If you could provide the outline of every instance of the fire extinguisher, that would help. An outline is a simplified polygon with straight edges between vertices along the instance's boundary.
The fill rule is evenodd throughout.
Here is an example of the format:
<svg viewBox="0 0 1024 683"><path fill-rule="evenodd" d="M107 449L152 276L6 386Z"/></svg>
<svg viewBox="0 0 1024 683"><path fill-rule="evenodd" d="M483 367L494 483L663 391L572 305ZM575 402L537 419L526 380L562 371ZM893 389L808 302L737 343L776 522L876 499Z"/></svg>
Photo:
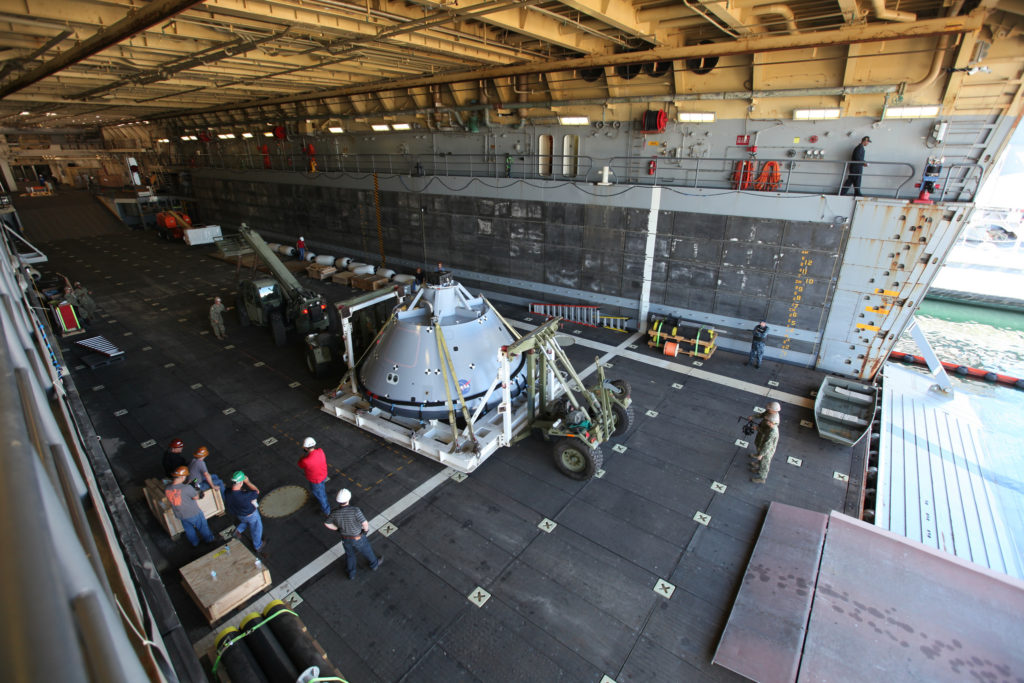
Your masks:
<svg viewBox="0 0 1024 683"><path fill-rule="evenodd" d="M653 158L649 161L648 168L648 175L655 175L657 168L657 158Z"/></svg>

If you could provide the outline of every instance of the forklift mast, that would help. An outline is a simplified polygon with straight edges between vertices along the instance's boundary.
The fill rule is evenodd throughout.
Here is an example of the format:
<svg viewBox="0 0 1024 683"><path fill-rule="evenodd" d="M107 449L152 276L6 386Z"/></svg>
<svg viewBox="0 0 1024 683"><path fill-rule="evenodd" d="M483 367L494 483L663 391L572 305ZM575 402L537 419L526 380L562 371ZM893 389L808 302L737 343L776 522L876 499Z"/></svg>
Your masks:
<svg viewBox="0 0 1024 683"><path fill-rule="evenodd" d="M293 304L298 301L304 301L317 296L303 288L291 272L257 232L243 223L239 228L239 233L261 261L269 268L276 280L280 283L282 291L289 305Z"/></svg>

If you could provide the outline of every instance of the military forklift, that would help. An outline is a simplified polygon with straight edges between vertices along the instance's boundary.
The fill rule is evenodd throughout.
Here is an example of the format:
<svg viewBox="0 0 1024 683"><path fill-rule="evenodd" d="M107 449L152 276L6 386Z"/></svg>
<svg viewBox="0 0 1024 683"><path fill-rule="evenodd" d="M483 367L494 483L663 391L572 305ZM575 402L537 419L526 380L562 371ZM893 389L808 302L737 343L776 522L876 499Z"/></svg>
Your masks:
<svg viewBox="0 0 1024 683"><path fill-rule="evenodd" d="M329 323L326 299L321 295L303 287L259 234L243 223L239 230L239 235L252 250L255 255L270 270L270 275L254 277L255 272L250 272L250 277L239 279L236 305L241 326L245 327L251 324L270 328L275 344L280 347L286 343L287 330L292 329L303 335L328 329Z"/></svg>

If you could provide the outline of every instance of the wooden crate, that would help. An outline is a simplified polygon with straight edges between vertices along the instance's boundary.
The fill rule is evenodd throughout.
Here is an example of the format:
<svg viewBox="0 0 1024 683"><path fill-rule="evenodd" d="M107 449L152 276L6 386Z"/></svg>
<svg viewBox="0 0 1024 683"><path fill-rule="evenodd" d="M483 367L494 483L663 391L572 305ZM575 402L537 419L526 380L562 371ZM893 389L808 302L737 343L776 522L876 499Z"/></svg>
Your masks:
<svg viewBox="0 0 1024 683"><path fill-rule="evenodd" d="M180 521L175 516L171 507L164 494L165 486L161 480L152 478L146 480L143 492L149 508L163 528L174 538L184 532ZM215 487L205 492L202 498L197 501L200 509L207 519L224 514L225 510L224 505L219 489Z"/></svg>
<svg viewBox="0 0 1024 683"><path fill-rule="evenodd" d="M335 283L341 283L339 284L349 285L352 278L356 275L350 271L344 270L346 271L335 272L331 277L331 281Z"/></svg>
<svg viewBox="0 0 1024 683"><path fill-rule="evenodd" d="M236 539L231 541L180 569L184 588L195 602L209 623L213 623L244 604L251 598L269 587L272 583L270 572L246 546Z"/></svg>
<svg viewBox="0 0 1024 683"><path fill-rule="evenodd" d="M389 282L388 278L376 276L372 274L362 275L353 277L350 281L350 286L363 290L370 291L375 291L383 287Z"/></svg>
<svg viewBox="0 0 1024 683"><path fill-rule="evenodd" d="M311 263L306 269L309 277L321 280L325 280L333 275L337 272L337 267L315 263Z"/></svg>

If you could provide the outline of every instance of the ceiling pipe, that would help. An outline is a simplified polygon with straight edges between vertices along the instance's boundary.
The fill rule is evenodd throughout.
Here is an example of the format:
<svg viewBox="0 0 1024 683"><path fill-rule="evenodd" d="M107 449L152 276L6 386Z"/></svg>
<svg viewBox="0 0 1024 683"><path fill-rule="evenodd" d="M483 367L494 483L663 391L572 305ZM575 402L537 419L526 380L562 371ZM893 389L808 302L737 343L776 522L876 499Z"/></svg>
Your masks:
<svg viewBox="0 0 1024 683"><path fill-rule="evenodd" d="M201 0L152 0L139 9L107 28L98 32L78 45L14 80L0 88L0 99L17 92L41 80L128 38L201 2Z"/></svg>
<svg viewBox="0 0 1024 683"><path fill-rule="evenodd" d="M902 22L911 22L917 20L917 15L914 13L888 9L885 5L885 0L871 0L871 4L876 18L882 20Z"/></svg>
<svg viewBox="0 0 1024 683"><path fill-rule="evenodd" d="M918 81L907 85L905 89L906 93L916 93L931 85L938 77L941 72L947 49L949 48L951 41L951 35L943 35L939 40L934 54L932 64L929 71L924 78ZM958 0L950 9L948 16L953 17L957 16L965 3L965 0Z"/></svg>
<svg viewBox="0 0 1024 683"><path fill-rule="evenodd" d="M753 15L758 17L774 15L778 15L782 17L789 33L794 34L799 33L799 31L793 11L789 6L782 4L771 4L753 7L751 11Z"/></svg>

